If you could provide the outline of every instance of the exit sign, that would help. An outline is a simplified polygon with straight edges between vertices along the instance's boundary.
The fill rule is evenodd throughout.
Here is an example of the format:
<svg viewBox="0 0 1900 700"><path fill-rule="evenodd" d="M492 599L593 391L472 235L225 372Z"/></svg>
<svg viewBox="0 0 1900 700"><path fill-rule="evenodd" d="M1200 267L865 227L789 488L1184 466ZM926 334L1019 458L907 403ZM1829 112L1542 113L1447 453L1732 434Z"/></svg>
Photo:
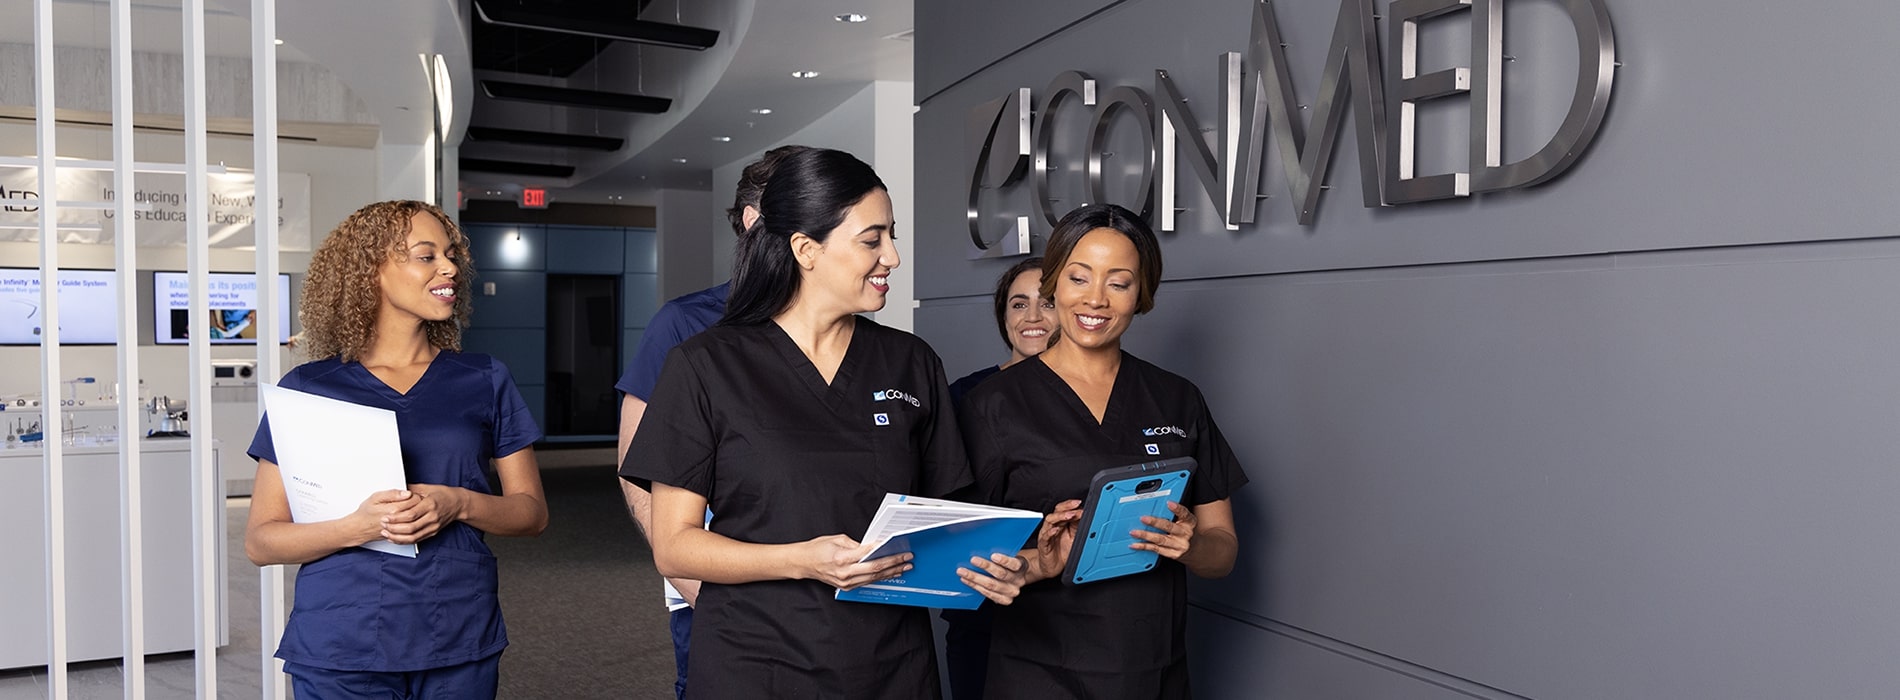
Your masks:
<svg viewBox="0 0 1900 700"><path fill-rule="evenodd" d="M539 188L524 188L521 193L520 203L520 207L525 208L530 208L543 209L547 207L546 193L545 189Z"/></svg>

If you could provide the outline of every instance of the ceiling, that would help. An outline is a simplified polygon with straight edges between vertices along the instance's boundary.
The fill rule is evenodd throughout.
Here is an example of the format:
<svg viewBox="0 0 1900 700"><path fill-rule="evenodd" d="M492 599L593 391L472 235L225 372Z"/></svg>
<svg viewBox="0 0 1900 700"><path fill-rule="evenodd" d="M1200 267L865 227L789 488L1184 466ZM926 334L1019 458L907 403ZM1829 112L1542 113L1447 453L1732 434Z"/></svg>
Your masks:
<svg viewBox="0 0 1900 700"><path fill-rule="evenodd" d="M566 178L509 176L463 170L464 193L473 198L513 198L522 186L548 187L551 201L603 203L651 203L653 191L663 188L710 190L711 171L781 143L799 129L826 114L874 80L912 80L912 9L909 0L647 0L637 19L717 30L720 36L713 47L702 51L601 41L583 36L556 42L540 31L496 36L470 11L475 77L668 97L674 101L666 114L633 114L502 102L477 92L470 126L564 132L626 139L622 149L610 152L463 141L461 156L575 166L575 175ZM564 0L529 4L549 11L625 19L632 4L605 0ZM840 22L835 16L850 12L868 16L862 23ZM818 71L817 78L793 78L792 70ZM517 3L521 0L485 0L494 3Z"/></svg>
<svg viewBox="0 0 1900 700"><path fill-rule="evenodd" d="M462 172L463 191L471 198L514 198L523 186L547 187L551 202L652 204L659 188L711 190L711 171L779 144L863 89L871 81L912 81L911 0L488 0L505 9L577 17L602 25L633 19L716 30L718 41L701 51L489 26L477 17L471 0L277 0L278 60L321 64L349 86L376 118L382 143L422 144L431 130L430 87L417 55L442 54L453 82L451 142L461 142L461 157L573 166L573 176L554 178ZM634 114L496 100L480 93L479 79L649 95L672 100L662 114ZM54 0L57 45L102 48L110 47L109 0ZM210 56L249 57L251 0L207 0L206 39ZM136 51L180 53L180 0L132 0ZM602 136L624 141L620 149L608 151L463 140L469 126ZM32 2L9 0L0 9L0 42L32 43ZM840 22L835 17L850 12L868 16L863 22ZM817 71L816 78L794 78L793 70Z"/></svg>

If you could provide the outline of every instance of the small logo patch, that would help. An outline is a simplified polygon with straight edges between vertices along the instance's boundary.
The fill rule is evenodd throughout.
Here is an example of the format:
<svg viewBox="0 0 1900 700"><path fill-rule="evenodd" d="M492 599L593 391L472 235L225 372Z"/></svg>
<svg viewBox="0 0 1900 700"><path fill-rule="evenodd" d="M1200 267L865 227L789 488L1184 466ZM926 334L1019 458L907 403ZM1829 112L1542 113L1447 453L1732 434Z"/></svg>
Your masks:
<svg viewBox="0 0 1900 700"><path fill-rule="evenodd" d="M1159 456L1160 452L1158 445L1153 443L1149 443L1144 446L1147 454Z"/></svg>
<svg viewBox="0 0 1900 700"><path fill-rule="evenodd" d="M878 413L873 416L875 425L880 426L887 426L891 423L887 413Z"/></svg>

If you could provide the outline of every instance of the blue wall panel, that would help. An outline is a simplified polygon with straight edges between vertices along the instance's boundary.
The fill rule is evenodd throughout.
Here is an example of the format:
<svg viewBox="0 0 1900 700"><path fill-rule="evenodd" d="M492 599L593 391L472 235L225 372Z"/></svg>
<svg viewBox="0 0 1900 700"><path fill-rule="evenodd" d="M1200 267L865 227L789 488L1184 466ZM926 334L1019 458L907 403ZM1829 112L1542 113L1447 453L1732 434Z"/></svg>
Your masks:
<svg viewBox="0 0 1900 700"><path fill-rule="evenodd" d="M489 354L506 364L519 384L545 384L546 368L545 332L541 329L489 329L471 328L463 331L464 350Z"/></svg>
<svg viewBox="0 0 1900 700"><path fill-rule="evenodd" d="M647 273L657 273L659 269L657 235L655 229L639 228L625 229L624 247L625 251L624 264L624 271L630 273L638 272Z"/></svg>
<svg viewBox="0 0 1900 700"><path fill-rule="evenodd" d="M504 271L489 271L479 275L474 286L473 309L471 328L544 328L547 308L546 275L540 272ZM483 293L486 283L494 283L497 292L491 296Z"/></svg>
<svg viewBox="0 0 1900 700"><path fill-rule="evenodd" d="M622 285L622 304L623 316L622 327L627 328L644 328L659 308L657 274L624 274Z"/></svg>
<svg viewBox="0 0 1900 700"><path fill-rule="evenodd" d="M621 274L626 256L624 229L613 228L563 226L548 226L547 233L546 268L549 273L588 274Z"/></svg>
<svg viewBox="0 0 1900 700"><path fill-rule="evenodd" d="M504 270L543 270L545 263L546 230L544 226L530 225L471 224L463 228L470 241L471 252L477 271Z"/></svg>

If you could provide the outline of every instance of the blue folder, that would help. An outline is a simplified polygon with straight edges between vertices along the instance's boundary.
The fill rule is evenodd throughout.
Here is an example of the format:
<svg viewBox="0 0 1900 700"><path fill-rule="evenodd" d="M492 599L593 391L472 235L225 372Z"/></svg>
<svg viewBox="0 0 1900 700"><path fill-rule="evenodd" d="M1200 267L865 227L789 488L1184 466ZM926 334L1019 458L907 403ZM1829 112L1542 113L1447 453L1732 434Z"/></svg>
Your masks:
<svg viewBox="0 0 1900 700"><path fill-rule="evenodd" d="M1042 515L1032 511L984 506L897 495L888 496L865 541L877 541L880 528L890 533L881 545L863 559L869 560L906 552L913 554L912 569L899 576L836 593L837 600L952 609L976 609L986 598L965 584L956 572L959 567L985 573L969 561L973 557L989 558L993 553L1017 554L1042 520ZM909 522L936 520L909 527L886 516L894 509L924 516Z"/></svg>

